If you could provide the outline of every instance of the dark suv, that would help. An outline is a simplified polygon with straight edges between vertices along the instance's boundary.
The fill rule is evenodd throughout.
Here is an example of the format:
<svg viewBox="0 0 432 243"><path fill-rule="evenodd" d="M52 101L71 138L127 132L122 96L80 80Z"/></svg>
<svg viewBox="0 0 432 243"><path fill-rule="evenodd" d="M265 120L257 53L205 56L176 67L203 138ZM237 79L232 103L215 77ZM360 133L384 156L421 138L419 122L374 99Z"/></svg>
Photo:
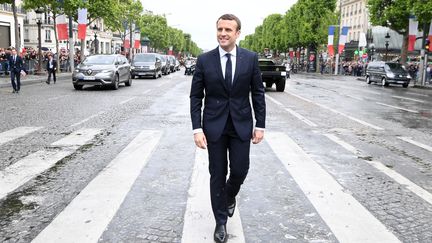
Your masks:
<svg viewBox="0 0 432 243"><path fill-rule="evenodd" d="M138 53L134 55L131 66L131 77L133 78L136 76L140 77L143 76L150 76L156 79L157 78L162 76L161 60L158 54L152 53Z"/></svg>
<svg viewBox="0 0 432 243"><path fill-rule="evenodd" d="M369 85L372 82L379 83L383 86L389 86L390 83L395 84L401 84L405 89L409 85L411 78L404 66L399 63L390 62L376 61L374 62L370 62L367 68L366 73L366 81Z"/></svg>

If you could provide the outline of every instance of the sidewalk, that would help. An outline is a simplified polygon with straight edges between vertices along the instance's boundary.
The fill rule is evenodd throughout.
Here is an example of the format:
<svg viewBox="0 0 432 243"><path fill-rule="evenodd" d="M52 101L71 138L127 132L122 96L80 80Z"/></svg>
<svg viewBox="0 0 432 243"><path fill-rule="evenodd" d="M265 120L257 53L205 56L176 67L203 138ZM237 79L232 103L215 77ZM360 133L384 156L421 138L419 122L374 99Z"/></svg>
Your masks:
<svg viewBox="0 0 432 243"><path fill-rule="evenodd" d="M28 75L24 77L21 77L21 86L37 83L44 82L47 80L47 74L45 75ZM0 78L0 88L11 87L10 75L5 75L7 76L1 75ZM57 79L65 79L72 76L70 72L65 72L63 73L57 73Z"/></svg>

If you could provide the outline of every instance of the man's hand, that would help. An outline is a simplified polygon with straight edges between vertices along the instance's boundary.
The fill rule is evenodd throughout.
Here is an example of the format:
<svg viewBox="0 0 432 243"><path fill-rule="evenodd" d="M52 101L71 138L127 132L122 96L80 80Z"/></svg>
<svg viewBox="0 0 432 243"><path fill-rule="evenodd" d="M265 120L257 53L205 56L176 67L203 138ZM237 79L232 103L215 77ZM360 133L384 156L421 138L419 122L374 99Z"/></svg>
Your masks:
<svg viewBox="0 0 432 243"><path fill-rule="evenodd" d="M206 138L203 132L199 132L199 133L194 134L194 139L196 146L202 149L206 149L207 147L207 143Z"/></svg>
<svg viewBox="0 0 432 243"><path fill-rule="evenodd" d="M259 130L255 129L253 133L252 143L254 144L258 144L259 143L263 140L264 136L264 132L263 130Z"/></svg>

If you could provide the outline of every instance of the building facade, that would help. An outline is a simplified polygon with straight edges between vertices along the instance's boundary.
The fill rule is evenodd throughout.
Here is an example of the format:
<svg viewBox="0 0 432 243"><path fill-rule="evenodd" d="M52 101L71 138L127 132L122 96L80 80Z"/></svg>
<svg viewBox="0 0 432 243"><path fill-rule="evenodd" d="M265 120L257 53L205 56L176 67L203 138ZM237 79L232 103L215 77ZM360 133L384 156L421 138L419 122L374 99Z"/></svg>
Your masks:
<svg viewBox="0 0 432 243"><path fill-rule="evenodd" d="M347 42L354 41L359 41L361 35L366 34L370 26L368 13L367 8L367 0L339 0L339 5L341 16L340 15L341 20L340 25L343 26L348 26L349 30L347 38Z"/></svg>
<svg viewBox="0 0 432 243"><path fill-rule="evenodd" d="M0 48L7 48L11 46L15 46L15 25L13 13L11 4L0 4ZM24 37L22 29L23 29L24 23L25 11L21 7L17 6L18 26L19 30L20 42L20 46L15 48L20 49L24 46Z"/></svg>

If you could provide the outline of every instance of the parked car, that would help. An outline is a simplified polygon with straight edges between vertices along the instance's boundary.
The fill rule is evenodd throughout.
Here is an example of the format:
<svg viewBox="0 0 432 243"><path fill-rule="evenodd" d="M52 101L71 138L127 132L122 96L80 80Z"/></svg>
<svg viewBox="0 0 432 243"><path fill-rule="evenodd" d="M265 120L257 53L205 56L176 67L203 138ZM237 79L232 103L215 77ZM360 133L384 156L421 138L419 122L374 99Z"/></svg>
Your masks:
<svg viewBox="0 0 432 243"><path fill-rule="evenodd" d="M140 77L145 76L150 76L156 79L157 78L162 76L162 65L161 60L158 54L154 53L139 53L135 54L131 64L131 74L132 80L136 76Z"/></svg>
<svg viewBox="0 0 432 243"><path fill-rule="evenodd" d="M170 55L166 56L169 58L170 64L170 72L175 72L176 70L175 66L176 64L176 58L174 56Z"/></svg>
<svg viewBox="0 0 432 243"><path fill-rule="evenodd" d="M72 79L73 85L76 90L81 90L84 85L103 86L110 86L114 89L118 89L120 83L125 83L126 86L131 86L132 82L130 72L130 65L127 59L123 55L115 54L109 55L94 55L86 57L75 69L72 75Z"/></svg>
<svg viewBox="0 0 432 243"><path fill-rule="evenodd" d="M167 75L170 73L170 66L169 61L167 57L167 55L160 54L159 57L160 55L162 70L162 74Z"/></svg>
<svg viewBox="0 0 432 243"><path fill-rule="evenodd" d="M408 72L402 64L393 62L374 61L369 63L366 72L366 81L369 85L372 82L379 83L383 86L387 86L390 84L401 84L404 88L408 87L409 83L410 83L411 77Z"/></svg>
<svg viewBox="0 0 432 243"><path fill-rule="evenodd" d="M194 74L195 70L195 64L194 60L186 60L185 63L185 72L184 74L186 75L190 75Z"/></svg>

